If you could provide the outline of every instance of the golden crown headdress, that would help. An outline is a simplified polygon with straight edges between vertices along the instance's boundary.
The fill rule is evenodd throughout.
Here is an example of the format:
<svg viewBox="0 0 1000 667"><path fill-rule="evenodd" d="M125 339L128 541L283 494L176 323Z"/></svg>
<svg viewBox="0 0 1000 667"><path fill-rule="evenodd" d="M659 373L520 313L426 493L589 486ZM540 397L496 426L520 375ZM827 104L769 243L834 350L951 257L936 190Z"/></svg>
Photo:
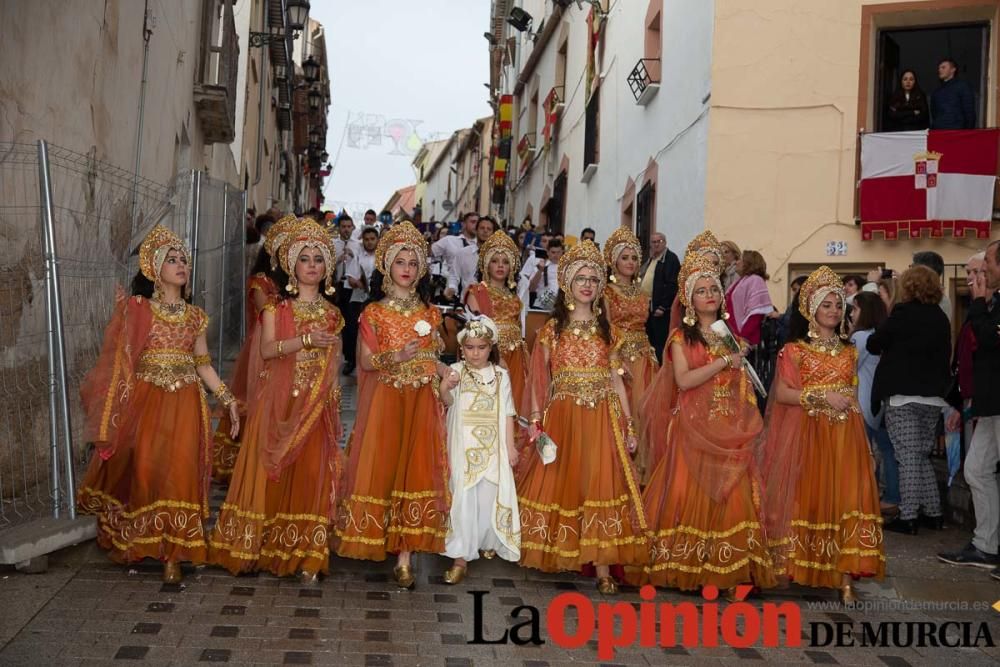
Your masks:
<svg viewBox="0 0 1000 667"><path fill-rule="evenodd" d="M461 345L467 337L486 339L495 345L499 340L499 331L494 321L490 318L486 316L476 316L474 315L469 317L466 323L456 336L458 341Z"/></svg>
<svg viewBox="0 0 1000 667"><path fill-rule="evenodd" d="M324 260L324 275L325 293L334 294L332 283L335 261L335 249L326 230L310 218L304 218L293 224L289 223L282 234L277 252L281 267L289 275L289 282L285 289L294 295L297 291L297 280L294 270L299 255L304 248L316 248L322 253Z"/></svg>
<svg viewBox="0 0 1000 667"><path fill-rule="evenodd" d="M720 269L722 265L723 253L721 244L710 230L705 230L694 237L689 243L686 249L685 256L691 253L697 253L701 254L712 253L718 258Z"/></svg>
<svg viewBox="0 0 1000 667"><path fill-rule="evenodd" d="M594 243L588 239L574 245L561 256L558 265L558 279L560 287L566 295L571 294L571 283L573 278L580 269L590 266L598 273L599 282L598 299L605 286L605 272L603 258L600 251Z"/></svg>
<svg viewBox="0 0 1000 667"><path fill-rule="evenodd" d="M278 264L277 250L288 233L291 228L300 221L294 215L288 214L281 218L269 228L265 234L264 245L264 249L271 258L271 263L272 269L276 268Z"/></svg>
<svg viewBox="0 0 1000 667"><path fill-rule="evenodd" d="M841 278L831 269L827 266L823 265L811 273L801 287L799 293L799 312L811 323L819 306L825 297L831 294L837 294L844 304L846 296Z"/></svg>
<svg viewBox="0 0 1000 667"><path fill-rule="evenodd" d="M408 220L391 226L382 235L376 249L376 267L387 279L389 275L389 266L400 251L404 249L414 251L417 255L420 271L418 279L423 277L427 270L427 241L421 234Z"/></svg>
<svg viewBox="0 0 1000 667"><path fill-rule="evenodd" d="M605 243L604 252L604 261L608 268L613 271L616 263L621 253L627 248L633 249L637 253L639 263L642 263L642 253L640 241L636 235L628 228L623 226L614 231L609 237Z"/></svg>
<svg viewBox="0 0 1000 667"><path fill-rule="evenodd" d="M513 280L520 268L520 254L516 244L506 232L498 230L491 235L479 248L479 254L478 267L483 279L488 281L488 266L493 255L499 253L507 257L510 267L510 271L508 275L508 283L513 285Z"/></svg>
<svg viewBox="0 0 1000 667"><path fill-rule="evenodd" d="M160 270L169 250L173 249L182 253L190 263L190 252L182 240L171 230L157 223L141 243L139 250L139 262L140 270L147 279L156 283L159 279Z"/></svg>
<svg viewBox="0 0 1000 667"><path fill-rule="evenodd" d="M718 270L714 263L706 256L696 251L686 254L678 275L678 283L680 288L679 301L684 307L693 307L692 295L695 285L699 279L706 278L710 279L721 289Z"/></svg>

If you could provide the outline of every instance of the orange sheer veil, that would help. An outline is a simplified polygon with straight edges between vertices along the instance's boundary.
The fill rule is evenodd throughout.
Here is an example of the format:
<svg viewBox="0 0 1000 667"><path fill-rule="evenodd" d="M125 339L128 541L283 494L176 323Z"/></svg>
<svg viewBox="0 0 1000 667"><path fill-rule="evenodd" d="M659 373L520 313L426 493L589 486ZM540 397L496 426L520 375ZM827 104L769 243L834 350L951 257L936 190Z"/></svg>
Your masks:
<svg viewBox="0 0 1000 667"><path fill-rule="evenodd" d="M800 405L788 405L777 402L777 379L770 393L766 414L767 427L766 440L759 454L759 468L765 481L763 503L765 526L769 541L773 543L787 537L790 531L791 514L794 510L795 497L802 469L801 422L803 414ZM790 388L800 390L803 386L794 354L796 343L787 343L779 353L776 374L776 378L781 380Z"/></svg>
<svg viewBox="0 0 1000 667"><path fill-rule="evenodd" d="M643 482L647 481L655 468L665 455L668 441L668 430L676 405L677 393L669 342L672 338L672 334L668 337L663 356L663 362L646 391L640 404L638 420L639 449L646 451L646 465Z"/></svg>
<svg viewBox="0 0 1000 667"><path fill-rule="evenodd" d="M677 409L669 423L669 446L663 450L663 457L683 456L688 469L702 490L715 502L722 503L745 474L755 474L755 456L763 440L763 422L756 404L756 398L746 373L740 368L725 370L697 387L677 392ZM703 344L686 342L678 331L670 341L682 341L685 358L692 369L706 365L709 361L708 350Z"/></svg>
<svg viewBox="0 0 1000 667"><path fill-rule="evenodd" d="M293 394L296 360L293 354L264 361L259 352L264 327L257 326L249 344L251 350L248 377L252 378L249 410L259 421L258 432L263 441L258 444L261 461L270 479L277 480L284 469L295 461L308 436L322 419L329 433L336 437L340 430L337 406L331 399L337 380L337 362L340 352L340 345L334 345L325 349L318 380L306 391L302 391L297 397ZM279 341L297 336L293 310L289 301L283 301L273 308L275 320L275 336ZM339 311L333 309L328 314L327 331L338 334L343 321ZM327 446L336 449L336 442L331 439Z"/></svg>
<svg viewBox="0 0 1000 667"><path fill-rule="evenodd" d="M81 400L85 414L84 441L94 443L101 457L106 460L114 454L122 440L128 437L120 428L126 420L126 416L133 406L135 367L147 341L152 324L152 313L147 299L137 296L118 300L105 333L101 351L95 365L83 380L80 390Z"/></svg>

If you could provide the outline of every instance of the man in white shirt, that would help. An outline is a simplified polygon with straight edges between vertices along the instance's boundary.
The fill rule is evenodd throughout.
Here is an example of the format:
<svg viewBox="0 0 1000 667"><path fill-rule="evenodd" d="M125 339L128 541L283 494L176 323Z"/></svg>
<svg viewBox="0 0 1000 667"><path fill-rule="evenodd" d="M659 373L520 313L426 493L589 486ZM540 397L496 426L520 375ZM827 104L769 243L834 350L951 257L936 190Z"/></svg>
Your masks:
<svg viewBox="0 0 1000 667"><path fill-rule="evenodd" d="M522 284L527 280L527 292L535 298L529 301L531 307L540 310L551 311L559 291L558 278L558 263L564 251L564 246L562 240L556 238L546 241L543 237L543 242L546 246L546 258L529 258L525 267L521 272ZM527 300L523 295L522 300Z"/></svg>
<svg viewBox="0 0 1000 667"><path fill-rule="evenodd" d="M376 229L372 226L365 226L362 231L361 240L362 246L348 264L345 271L346 280L350 287L351 296L344 309L345 324L343 338L345 362L343 374L349 376L356 366L355 355L360 315L368 299L372 275L375 269L375 252L379 237Z"/></svg>
<svg viewBox="0 0 1000 667"><path fill-rule="evenodd" d="M443 258L450 268L447 286L443 295L449 300L453 300L457 296L464 295L464 290L476 282L475 277L478 261L478 240L476 231L480 216L474 212L468 212L463 217L461 233L456 236L447 236L437 241L431 245L431 255L436 258Z"/></svg>

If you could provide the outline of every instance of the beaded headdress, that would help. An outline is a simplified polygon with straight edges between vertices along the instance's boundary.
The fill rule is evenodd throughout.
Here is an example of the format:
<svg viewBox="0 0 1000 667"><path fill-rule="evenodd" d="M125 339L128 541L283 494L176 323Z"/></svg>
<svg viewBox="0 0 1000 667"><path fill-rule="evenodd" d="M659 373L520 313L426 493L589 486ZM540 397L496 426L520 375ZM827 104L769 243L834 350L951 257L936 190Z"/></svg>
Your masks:
<svg viewBox="0 0 1000 667"><path fill-rule="evenodd" d="M388 280L390 275L389 268L398 253L403 250L409 250L415 252L419 265L419 273L418 280L427 273L427 254L428 248L426 240L420 232L407 220L390 227L384 232L379 240L375 253L376 257L376 267Z"/></svg>
<svg viewBox="0 0 1000 667"><path fill-rule="evenodd" d="M277 255L277 250L280 246L292 227L298 223L298 218L290 214L282 217L273 225L269 228L265 234L264 243L264 249L270 257L272 269L276 269L279 263Z"/></svg>
<svg viewBox="0 0 1000 667"><path fill-rule="evenodd" d="M695 325L696 319L693 303L693 295L695 286L700 279L709 279L722 291L718 269L709 257L697 251L687 253L678 274L678 282L680 289L678 297L681 305L685 307L684 323L690 326ZM726 312L723 299L722 304L724 319L728 319L728 312Z"/></svg>
<svg viewBox="0 0 1000 667"><path fill-rule="evenodd" d="M507 257L510 268L507 281L512 290L516 283L514 277L520 269L520 254L515 243L505 231L495 231L479 248L479 270L484 280L488 280L488 267L493 255L498 253Z"/></svg>
<svg viewBox="0 0 1000 667"><path fill-rule="evenodd" d="M824 265L815 270L802 285L799 292L799 311L812 325L817 311L821 303L828 295L833 294L837 295L843 304L846 299L843 283L839 276L832 269Z"/></svg>
<svg viewBox="0 0 1000 667"><path fill-rule="evenodd" d="M618 227L606 241L604 249L604 257L605 263L609 269L613 271L616 263L622 252L626 249L632 249L637 253L640 264L642 260L642 252L640 242L638 238L631 230L626 227Z"/></svg>
<svg viewBox="0 0 1000 667"><path fill-rule="evenodd" d="M488 340L492 344L496 344L499 340L499 332L497 327L493 320L486 316L476 316L474 315L469 317L466 323L457 335L457 340L460 345L469 337Z"/></svg>
<svg viewBox="0 0 1000 667"><path fill-rule="evenodd" d="M189 262L190 260L190 253L182 240L171 230L157 223L142 242L139 249L139 264L142 274L151 281L155 282L159 280L159 276L162 265L171 249L181 252Z"/></svg>
<svg viewBox="0 0 1000 667"><path fill-rule="evenodd" d="M722 246L711 231L706 230L693 238L689 243L686 249L685 256L692 253L696 253L704 255L710 253L715 255L721 268L723 261L723 257Z"/></svg>
<svg viewBox="0 0 1000 667"><path fill-rule="evenodd" d="M277 253L282 269L289 275L289 282L284 289L293 294L297 293L297 280L294 270L299 254L306 248L317 248L324 257L324 272L325 293L331 295L335 292L332 285L335 256L335 250L325 229L311 219L303 218L294 224L290 224L282 235Z"/></svg>
<svg viewBox="0 0 1000 667"><path fill-rule="evenodd" d="M560 257L558 264L558 279L559 285L567 300L567 308L572 310L574 306L572 299L571 285L574 277L584 267L592 268L596 273L599 281L595 309L598 314L601 306L597 305L605 287L606 276L603 259L600 251L594 243L588 239L574 245Z"/></svg>

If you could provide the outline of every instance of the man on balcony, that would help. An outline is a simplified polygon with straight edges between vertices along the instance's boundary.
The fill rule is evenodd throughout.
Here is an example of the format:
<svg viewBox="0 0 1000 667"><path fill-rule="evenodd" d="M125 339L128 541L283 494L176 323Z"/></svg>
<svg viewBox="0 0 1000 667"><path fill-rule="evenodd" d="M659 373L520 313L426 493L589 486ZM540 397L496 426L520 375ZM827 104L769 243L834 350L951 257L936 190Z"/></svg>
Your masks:
<svg viewBox="0 0 1000 667"><path fill-rule="evenodd" d="M932 94L930 103L931 119L931 129L940 130L972 129L976 127L975 97L972 89L967 82L957 77L957 65L953 59L945 58L938 65L938 72L941 83L940 87Z"/></svg>

